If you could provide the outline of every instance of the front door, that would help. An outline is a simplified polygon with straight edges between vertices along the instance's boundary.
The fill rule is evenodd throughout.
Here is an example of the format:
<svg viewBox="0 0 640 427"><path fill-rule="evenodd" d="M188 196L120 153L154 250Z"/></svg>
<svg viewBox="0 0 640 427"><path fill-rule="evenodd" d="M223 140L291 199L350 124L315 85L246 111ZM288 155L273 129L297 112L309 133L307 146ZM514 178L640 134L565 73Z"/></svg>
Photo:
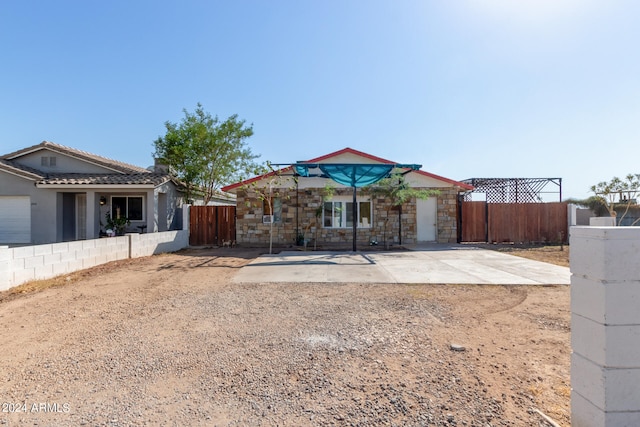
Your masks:
<svg viewBox="0 0 640 427"><path fill-rule="evenodd" d="M86 221L87 223L86 207L87 201L86 194L82 193L83 194L76 194L76 240L82 240L86 239Z"/></svg>
<svg viewBox="0 0 640 427"><path fill-rule="evenodd" d="M62 214L62 234L63 241L72 241L76 239L76 195L72 193L63 193L62 196L63 205Z"/></svg>
<svg viewBox="0 0 640 427"><path fill-rule="evenodd" d="M431 196L430 198L423 200L418 199L416 208L417 222L417 242L432 242L436 241L437 235L437 198Z"/></svg>

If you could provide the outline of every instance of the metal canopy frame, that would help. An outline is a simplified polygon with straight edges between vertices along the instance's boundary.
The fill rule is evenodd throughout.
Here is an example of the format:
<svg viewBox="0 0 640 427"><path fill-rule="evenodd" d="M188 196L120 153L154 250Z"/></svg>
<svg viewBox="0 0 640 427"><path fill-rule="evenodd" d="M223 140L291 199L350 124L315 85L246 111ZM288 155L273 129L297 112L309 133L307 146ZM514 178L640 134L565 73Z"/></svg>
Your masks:
<svg viewBox="0 0 640 427"><path fill-rule="evenodd" d="M367 185L371 185L388 176L392 173L393 169L401 169L418 170L423 166L418 164L370 163L319 163L298 162L286 164L271 164L277 166L287 165L292 167L294 177L319 177L331 179L340 184L346 185L346 183L332 177L330 171L325 170L323 166L338 167L342 169L352 169L350 176L350 185L353 190L352 216L353 214L352 247L353 252L357 252L357 246L356 242L357 238L357 202L356 196L357 188ZM385 174L379 174L379 179L371 180L367 184L360 182L358 175L358 168L373 168L377 166L385 166L389 169ZM310 169L321 169L316 173L311 173Z"/></svg>
<svg viewBox="0 0 640 427"><path fill-rule="evenodd" d="M460 182L472 185L475 189L464 193L464 201L471 201L473 193L486 193L486 203L543 203L542 194L558 194L558 201L562 202L562 178L469 178ZM552 189L547 189L548 185Z"/></svg>

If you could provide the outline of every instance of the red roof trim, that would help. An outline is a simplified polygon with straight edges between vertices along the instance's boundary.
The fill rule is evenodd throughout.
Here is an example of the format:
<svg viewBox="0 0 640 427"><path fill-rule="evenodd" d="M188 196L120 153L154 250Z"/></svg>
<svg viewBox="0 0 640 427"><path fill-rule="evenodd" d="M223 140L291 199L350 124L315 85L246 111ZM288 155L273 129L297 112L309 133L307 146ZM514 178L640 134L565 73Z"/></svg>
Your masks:
<svg viewBox="0 0 640 427"><path fill-rule="evenodd" d="M314 158L301 163L317 163L346 153L353 154L384 164L395 164L395 162L385 159L360 151L348 147L316 158ZM284 173L292 170L291 166L278 170L239 182L221 188L222 191L227 192L274 175L277 173ZM413 172L454 185L467 190L473 190L473 186L434 174L420 170Z"/></svg>
<svg viewBox="0 0 640 427"><path fill-rule="evenodd" d="M421 175L436 179L442 181L452 184L466 190L472 190L475 188L474 187L468 184L457 181L444 177L428 172L420 170L416 170L418 171L412 171Z"/></svg>
<svg viewBox="0 0 640 427"><path fill-rule="evenodd" d="M397 163L392 161L375 156L348 147L319 157L304 161L302 163L317 163L344 154L348 153L357 155L380 163L392 164ZM221 188L222 191L227 192L235 189L244 185L247 185L278 173L282 173L290 171L292 169L290 166L278 171L274 171L239 182Z"/></svg>
<svg viewBox="0 0 640 427"><path fill-rule="evenodd" d="M380 163L393 164L398 163L393 161L392 161L371 155L367 153L363 152L348 147L338 151L328 154L306 161L306 163L317 163L321 161L347 153L354 154Z"/></svg>
<svg viewBox="0 0 640 427"><path fill-rule="evenodd" d="M261 175L242 181L222 187L220 190L224 192L228 192L242 186L247 185L260 180L268 177L273 176L279 173L284 173L292 170L291 166L285 168L274 171Z"/></svg>

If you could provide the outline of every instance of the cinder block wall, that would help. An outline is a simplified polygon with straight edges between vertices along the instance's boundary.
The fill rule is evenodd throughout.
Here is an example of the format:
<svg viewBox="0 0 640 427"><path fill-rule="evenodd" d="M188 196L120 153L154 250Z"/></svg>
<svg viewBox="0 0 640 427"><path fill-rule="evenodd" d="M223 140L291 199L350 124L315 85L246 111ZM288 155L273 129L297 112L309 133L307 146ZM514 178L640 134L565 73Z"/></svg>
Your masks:
<svg viewBox="0 0 640 427"><path fill-rule="evenodd" d="M124 236L60 243L10 248L6 246L0 246L0 291L33 280L46 279L117 260L147 256L159 253L176 251L188 246L189 230L181 230L158 233L140 234L129 234Z"/></svg>
<svg viewBox="0 0 640 427"><path fill-rule="evenodd" d="M130 257L134 258L168 252L174 252L179 250L188 246L189 234L189 230L179 230L177 231L170 231L158 233L139 234L135 233L128 235L130 239Z"/></svg>
<svg viewBox="0 0 640 427"><path fill-rule="evenodd" d="M640 426L640 328L640 227L571 227L570 237L571 297L572 325L571 343L573 351L571 359L571 417L573 427L587 427Z"/></svg>
<svg viewBox="0 0 640 427"><path fill-rule="evenodd" d="M116 260L129 258L129 238L125 236L108 238L49 244L0 249L0 253L5 252L0 257L6 258L6 281L0 284L0 290L5 290L28 281L46 279Z"/></svg>

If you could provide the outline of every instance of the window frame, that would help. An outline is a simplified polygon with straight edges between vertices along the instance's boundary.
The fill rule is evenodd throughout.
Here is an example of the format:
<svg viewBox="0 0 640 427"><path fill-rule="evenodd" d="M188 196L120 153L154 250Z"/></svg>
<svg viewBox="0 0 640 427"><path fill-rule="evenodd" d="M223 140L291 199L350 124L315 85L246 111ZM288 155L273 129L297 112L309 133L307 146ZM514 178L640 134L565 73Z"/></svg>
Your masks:
<svg viewBox="0 0 640 427"><path fill-rule="evenodd" d="M113 217L115 217L114 207L113 198L125 198L125 212L124 216L131 222L146 222L146 216L145 195L110 195L110 212ZM129 199L140 199L141 201L140 212L141 210L141 219L131 219L129 214L130 208Z"/></svg>
<svg viewBox="0 0 640 427"><path fill-rule="evenodd" d="M263 215L273 215L273 223L278 223L282 222L282 202L281 198L277 197L270 197L270 203L265 199L263 199Z"/></svg>
<svg viewBox="0 0 640 427"><path fill-rule="evenodd" d="M353 198L349 196L337 196L339 197L334 197L330 200L323 202L321 223L323 228L332 229L349 229L353 228L353 223L348 221L348 218L351 214L352 210L350 205L353 203ZM358 224L357 228L367 229L371 229L373 222L372 218L373 211L372 202L370 197L356 197ZM363 225L362 218L362 207L366 203L369 207L369 216L367 225ZM331 204L331 217L327 218L326 213L330 211L326 208L328 204ZM334 226L335 222L339 222L340 226ZM327 220L330 220L331 225L327 225ZM337 209L339 216L336 215ZM339 221L334 220L339 219Z"/></svg>
<svg viewBox="0 0 640 427"><path fill-rule="evenodd" d="M57 165L57 160L55 156L41 156L41 162L40 166L45 167L51 167L55 168Z"/></svg>

